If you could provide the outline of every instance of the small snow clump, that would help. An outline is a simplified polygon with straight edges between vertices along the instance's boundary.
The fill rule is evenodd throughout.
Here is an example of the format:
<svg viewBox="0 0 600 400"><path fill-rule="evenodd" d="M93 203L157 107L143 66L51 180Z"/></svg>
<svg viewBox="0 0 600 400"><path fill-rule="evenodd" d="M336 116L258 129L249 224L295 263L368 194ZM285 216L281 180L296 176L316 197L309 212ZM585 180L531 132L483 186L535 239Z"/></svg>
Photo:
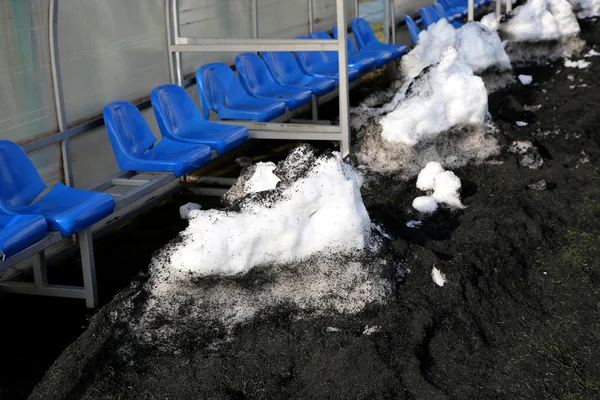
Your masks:
<svg viewBox="0 0 600 400"><path fill-rule="evenodd" d="M435 284L441 287L443 287L446 282L446 276L439 270L435 267L433 267L431 274L433 280Z"/></svg>
<svg viewBox="0 0 600 400"><path fill-rule="evenodd" d="M532 83L533 79L531 75L525 75L521 74L517 76L522 85L528 85Z"/></svg>
<svg viewBox="0 0 600 400"><path fill-rule="evenodd" d="M201 206L195 203L190 202L180 207L179 211L181 219L186 220L190 219L195 214L191 211L197 210L201 210Z"/></svg>

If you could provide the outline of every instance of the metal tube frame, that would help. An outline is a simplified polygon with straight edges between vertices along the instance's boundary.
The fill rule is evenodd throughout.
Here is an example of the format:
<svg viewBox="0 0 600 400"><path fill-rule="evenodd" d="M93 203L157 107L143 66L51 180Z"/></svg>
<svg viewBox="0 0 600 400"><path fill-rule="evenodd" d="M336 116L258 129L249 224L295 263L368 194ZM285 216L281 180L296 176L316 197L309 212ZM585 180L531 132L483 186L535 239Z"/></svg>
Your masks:
<svg viewBox="0 0 600 400"><path fill-rule="evenodd" d="M267 39L188 38L180 36L178 12L178 0L168 0L168 6L171 15L167 20L170 25L167 30L170 34L168 46L170 56L175 55L174 62L170 63L170 67L175 70L171 72L172 79L175 78L175 83L182 85L182 78L183 74L181 62L181 52L246 52L269 51L338 51L339 67L338 73L339 79L339 91L340 125L325 131L320 126L307 124L299 131L293 128L294 124L274 124L278 130L270 129L270 123L264 124L250 131L250 137L259 138L310 140L332 140L340 142L340 151L344 157L350 153L349 106L349 88L347 63L348 57L346 44L347 36L347 29L338 29L338 40ZM344 0L336 0L336 25L346 27L346 6ZM258 19L257 0L253 0L253 37L258 35ZM309 0L309 29L314 29L314 8L312 0Z"/></svg>
<svg viewBox="0 0 600 400"><path fill-rule="evenodd" d="M474 20L474 0L468 0L468 21L470 22Z"/></svg>
<svg viewBox="0 0 600 400"><path fill-rule="evenodd" d="M393 44L397 44L396 39L396 17L395 13L396 9L395 4L395 0L389 0L390 2L390 10L392 37L391 43Z"/></svg>

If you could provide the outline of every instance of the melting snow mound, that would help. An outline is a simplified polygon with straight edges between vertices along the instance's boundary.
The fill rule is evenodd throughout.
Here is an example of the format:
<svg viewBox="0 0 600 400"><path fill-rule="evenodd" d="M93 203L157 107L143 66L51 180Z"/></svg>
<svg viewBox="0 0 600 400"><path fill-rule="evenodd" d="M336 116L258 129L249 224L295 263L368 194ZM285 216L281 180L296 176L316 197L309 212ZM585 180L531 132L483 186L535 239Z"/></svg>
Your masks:
<svg viewBox="0 0 600 400"><path fill-rule="evenodd" d="M243 173L225 210L200 210L193 213L188 228L154 257L150 265L148 279L140 290L142 299L131 305L130 325L140 340L168 346L178 346L177 337L202 337L202 332L220 331L230 335L238 324L283 310L302 316L329 313L356 313L369 304L383 302L389 298L393 283L385 271L395 269L393 260L378 251L380 236L374 231L360 194L360 182L354 170L342 160L338 153L327 153L317 156L309 145L300 145L272 170L271 165L249 166ZM272 186L276 176L279 180L276 188L255 193L247 189Z"/></svg>
<svg viewBox="0 0 600 400"><path fill-rule="evenodd" d="M190 276L229 275L244 273L256 266L271 264L284 264L304 259L320 252L347 254L365 249L370 241L371 223L360 194L359 182L356 173L343 161L338 153L330 155L317 158L301 177L295 180L286 179L286 171L278 171L285 180L282 188L272 192L271 196L258 199L254 197L243 198L239 212L212 210L195 212L187 229L181 233L181 241L170 256L170 273L188 280ZM271 187L276 180L271 173L265 173L265 168L258 168L245 186L251 189ZM271 172L275 165L270 165L266 169Z"/></svg>
<svg viewBox="0 0 600 400"><path fill-rule="evenodd" d="M487 114L487 106L488 96L482 79L474 75L472 70L468 66L458 62L458 51L453 47L448 47L444 52L439 63L427 70L423 71L422 75L414 81L408 89L407 98L398 105L397 109L381 118L380 123L383 129L382 136L386 141L403 143L409 146L413 146L423 140L431 139L454 126L482 124Z"/></svg>
<svg viewBox="0 0 600 400"><path fill-rule="evenodd" d="M511 70L510 61L503 47L499 37L495 32L480 22L469 22L457 30L443 18L420 33L417 46L402 58L401 65L402 73L409 78L416 77L425 67L439 62L445 50L450 46L454 46L458 51L458 60L462 63L468 65L476 74L491 68L502 70Z"/></svg>
<svg viewBox="0 0 600 400"><path fill-rule="evenodd" d="M581 19L590 18L600 16L600 0L569 0L574 9L577 13L577 17Z"/></svg>

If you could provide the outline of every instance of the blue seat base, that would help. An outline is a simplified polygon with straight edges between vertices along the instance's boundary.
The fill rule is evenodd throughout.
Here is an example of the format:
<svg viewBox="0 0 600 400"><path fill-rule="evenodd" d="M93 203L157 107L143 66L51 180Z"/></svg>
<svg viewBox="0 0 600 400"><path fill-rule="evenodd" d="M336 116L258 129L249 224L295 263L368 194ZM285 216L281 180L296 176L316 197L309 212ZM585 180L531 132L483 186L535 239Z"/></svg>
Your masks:
<svg viewBox="0 0 600 400"><path fill-rule="evenodd" d="M336 82L334 79L312 76L308 75L304 75L302 79L292 84L284 84L284 86L294 87L299 88L311 90L316 96L321 96L328 93L333 91L336 86Z"/></svg>
<svg viewBox="0 0 600 400"><path fill-rule="evenodd" d="M260 122L268 122L286 113L286 103L269 101L257 98L254 99L252 104L242 104L230 105L227 107L222 107L218 113L218 118L225 120L254 120Z"/></svg>
<svg viewBox="0 0 600 400"><path fill-rule="evenodd" d="M304 90L287 86L278 85L276 86L270 86L262 87L259 92L252 93L255 97L263 99L280 101L284 102L289 109L292 110L296 109L310 102L312 98L312 92L308 90Z"/></svg>
<svg viewBox="0 0 600 400"><path fill-rule="evenodd" d="M180 128L178 134L174 139L178 141L201 144L208 146L219 154L223 154L245 142L248 138L248 130L244 127L217 124L209 122L205 120L188 121L184 126Z"/></svg>
<svg viewBox="0 0 600 400"><path fill-rule="evenodd" d="M0 262L18 253L28 247L34 244L46 236L48 226L45 218L40 215L12 215L0 214Z"/></svg>
<svg viewBox="0 0 600 400"><path fill-rule="evenodd" d="M59 183L39 200L28 206L15 208L14 211L21 214L41 214L47 221L49 230L53 230L60 231L64 237L70 236L89 227L112 213L114 208L114 201L111 195L100 193L81 190L68 187L61 183Z"/></svg>

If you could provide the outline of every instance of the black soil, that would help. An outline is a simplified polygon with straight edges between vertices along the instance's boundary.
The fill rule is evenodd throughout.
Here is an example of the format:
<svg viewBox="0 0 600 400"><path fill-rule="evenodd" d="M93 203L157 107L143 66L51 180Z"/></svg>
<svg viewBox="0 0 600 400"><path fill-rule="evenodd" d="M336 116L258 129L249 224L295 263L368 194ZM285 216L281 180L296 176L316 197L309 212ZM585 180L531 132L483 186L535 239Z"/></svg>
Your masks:
<svg viewBox="0 0 600 400"><path fill-rule="evenodd" d="M93 318L88 329L59 358L33 392L32 399L90 398L121 398L222 399L269 398L545 399L600 398L600 262L600 130L600 116L596 111L600 95L600 57L589 59L593 65L583 70L564 68L561 63L516 72L533 74L534 84L490 95L490 109L499 128L499 138L504 147L514 140L529 140L537 146L545 164L536 171L520 166L518 157L503 150L498 163L464 167L455 171L463 182L463 211L439 213L416 228L408 228L405 223L419 217L410 206L417 193L414 180L402 183L383 180L363 191L363 199L372 219L380 223L393 238L384 251L408 270L388 304L372 307L355 316L339 315L298 319L292 310L280 310L237 329L231 341L222 343L216 351L206 348L215 338L205 331L194 337L178 337L172 351L144 346L125 346L129 337L125 323L114 323L112 314L137 290L125 290ZM588 46L600 45L600 25L581 21ZM445 273L449 281L441 288L431 280L432 266ZM33 347L45 337L47 328L34 320ZM531 124L519 128L511 121L518 112ZM366 325L379 327L371 335L364 334ZM537 111L520 110L518 106L541 106ZM52 323L75 323L66 316ZM147 263L150 254L139 255ZM130 255L131 262L143 262ZM545 184L529 187L543 180Z"/></svg>

